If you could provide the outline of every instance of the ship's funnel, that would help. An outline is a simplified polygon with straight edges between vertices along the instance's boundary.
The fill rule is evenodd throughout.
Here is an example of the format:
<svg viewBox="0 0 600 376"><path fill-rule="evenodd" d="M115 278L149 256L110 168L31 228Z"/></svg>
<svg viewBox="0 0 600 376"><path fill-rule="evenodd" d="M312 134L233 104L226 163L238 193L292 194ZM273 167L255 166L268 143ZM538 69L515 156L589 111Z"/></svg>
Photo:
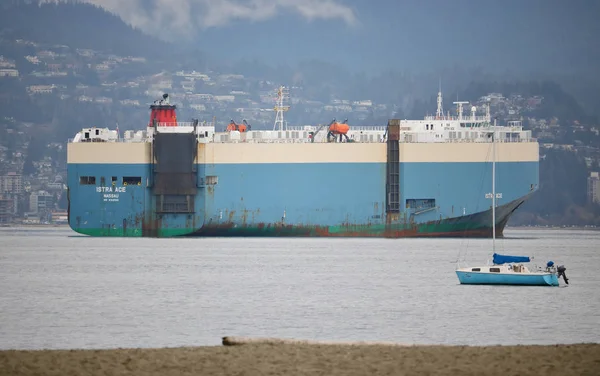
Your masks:
<svg viewBox="0 0 600 376"><path fill-rule="evenodd" d="M155 101L150 107L151 110L150 119L148 126L152 127L155 123L161 126L177 126L176 110L176 106L170 104L168 99L169 97L166 92L162 97L163 99Z"/></svg>

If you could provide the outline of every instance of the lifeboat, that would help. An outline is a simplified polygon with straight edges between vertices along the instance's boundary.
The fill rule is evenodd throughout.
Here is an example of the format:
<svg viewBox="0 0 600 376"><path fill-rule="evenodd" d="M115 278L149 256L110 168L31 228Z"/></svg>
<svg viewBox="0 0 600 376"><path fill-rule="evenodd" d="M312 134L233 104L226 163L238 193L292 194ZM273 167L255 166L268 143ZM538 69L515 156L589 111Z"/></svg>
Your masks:
<svg viewBox="0 0 600 376"><path fill-rule="evenodd" d="M329 126L329 133L339 135L343 135L347 134L350 128L348 124L336 122Z"/></svg>
<svg viewBox="0 0 600 376"><path fill-rule="evenodd" d="M226 129L226 131L233 131L246 132L247 130L247 126L244 124L238 124L233 120L231 120Z"/></svg>

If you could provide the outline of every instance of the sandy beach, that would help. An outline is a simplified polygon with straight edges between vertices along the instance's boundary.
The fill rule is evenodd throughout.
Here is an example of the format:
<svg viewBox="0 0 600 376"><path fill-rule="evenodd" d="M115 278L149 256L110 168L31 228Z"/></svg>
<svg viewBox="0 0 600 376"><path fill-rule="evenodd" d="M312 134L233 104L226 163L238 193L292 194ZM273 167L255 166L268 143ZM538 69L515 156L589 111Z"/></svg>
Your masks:
<svg viewBox="0 0 600 376"><path fill-rule="evenodd" d="M7 375L164 375L406 375L562 375L597 375L600 368L600 344L537 346L500 346L478 347L456 346L411 346L365 345L249 344L240 346L225 346L149 349L10 351L0 351L0 375Z"/></svg>

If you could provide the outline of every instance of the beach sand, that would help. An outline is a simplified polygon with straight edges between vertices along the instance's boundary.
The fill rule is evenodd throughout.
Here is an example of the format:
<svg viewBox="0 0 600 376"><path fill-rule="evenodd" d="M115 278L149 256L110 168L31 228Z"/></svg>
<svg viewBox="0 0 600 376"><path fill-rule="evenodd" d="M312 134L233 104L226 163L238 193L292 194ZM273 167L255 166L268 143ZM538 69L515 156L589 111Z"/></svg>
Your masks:
<svg viewBox="0 0 600 376"><path fill-rule="evenodd" d="M600 375L600 344L557 345L549 346L498 346L478 347L456 346L408 346L364 345L248 344L240 346L229 346L147 349L84 350L0 351L0 375L59 375L63 376L78 375L323 375L543 375Z"/></svg>

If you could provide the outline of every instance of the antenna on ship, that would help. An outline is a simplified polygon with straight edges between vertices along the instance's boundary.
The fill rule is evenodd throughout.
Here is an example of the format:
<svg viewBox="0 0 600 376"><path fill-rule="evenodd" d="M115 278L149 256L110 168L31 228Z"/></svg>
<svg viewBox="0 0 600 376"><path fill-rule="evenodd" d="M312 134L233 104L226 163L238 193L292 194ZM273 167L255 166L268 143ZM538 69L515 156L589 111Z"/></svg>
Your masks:
<svg viewBox="0 0 600 376"><path fill-rule="evenodd" d="M284 130L284 124L286 129L287 127L284 122L284 112L288 111L290 107L289 105L284 105L284 101L289 98L289 91L285 86L280 86L277 90L277 95L276 104L274 108L276 115L274 126L273 130L280 130L280 131Z"/></svg>
<svg viewBox="0 0 600 376"><path fill-rule="evenodd" d="M439 83L439 89L437 97L437 107L436 116L439 120L440 119L443 117L443 101L441 85L441 78L440 76Z"/></svg>
<svg viewBox="0 0 600 376"><path fill-rule="evenodd" d="M463 104L467 104L470 102L466 101L455 101L457 102L452 102L457 105L458 118L459 122L461 120L463 120Z"/></svg>

